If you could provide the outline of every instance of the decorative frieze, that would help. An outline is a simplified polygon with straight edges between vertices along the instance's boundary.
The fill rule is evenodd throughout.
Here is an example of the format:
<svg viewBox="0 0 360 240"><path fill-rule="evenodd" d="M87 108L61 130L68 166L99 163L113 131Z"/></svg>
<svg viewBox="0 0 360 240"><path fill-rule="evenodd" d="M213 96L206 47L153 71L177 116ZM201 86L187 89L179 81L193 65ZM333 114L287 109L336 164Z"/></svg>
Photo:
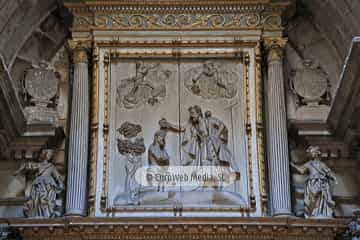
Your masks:
<svg viewBox="0 0 360 240"><path fill-rule="evenodd" d="M191 2L183 1L155 2L147 1L146 3L134 1L130 2L87 2L82 4L70 3L64 3L74 13L73 26L73 31L109 29L167 30L186 29L190 30L205 29L273 29L282 30L282 25L281 14L292 2L285 0L277 3L272 3L269 1L231 1L217 2L207 1Z"/></svg>
<svg viewBox="0 0 360 240"><path fill-rule="evenodd" d="M102 13L94 16L75 16L73 23L73 29L133 29L156 30L189 29L193 30L200 29L261 29L266 28L273 29L277 29L281 28L281 19L280 15L270 14L264 15L257 13L231 14L132 14L110 13L106 14Z"/></svg>

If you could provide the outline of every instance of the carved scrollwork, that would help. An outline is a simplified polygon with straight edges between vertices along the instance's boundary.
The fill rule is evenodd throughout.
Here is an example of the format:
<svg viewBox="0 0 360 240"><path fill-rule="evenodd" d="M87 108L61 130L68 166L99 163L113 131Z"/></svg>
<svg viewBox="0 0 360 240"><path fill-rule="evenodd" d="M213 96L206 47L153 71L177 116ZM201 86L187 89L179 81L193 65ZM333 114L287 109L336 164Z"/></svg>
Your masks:
<svg viewBox="0 0 360 240"><path fill-rule="evenodd" d="M232 29L265 28L281 28L281 17L277 15L262 15L255 12L253 13L225 14L125 14L121 13L95 14L94 20L92 20L87 16L75 16L74 23L73 21L74 28L90 28L127 29L131 28L151 30L160 29L185 29L189 28L212 29Z"/></svg>

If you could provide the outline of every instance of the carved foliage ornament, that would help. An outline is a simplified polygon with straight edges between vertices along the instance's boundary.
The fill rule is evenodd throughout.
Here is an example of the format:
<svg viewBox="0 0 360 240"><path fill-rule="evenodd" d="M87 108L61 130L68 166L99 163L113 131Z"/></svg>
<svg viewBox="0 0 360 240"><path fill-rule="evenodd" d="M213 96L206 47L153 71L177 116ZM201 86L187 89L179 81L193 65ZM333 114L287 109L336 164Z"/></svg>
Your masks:
<svg viewBox="0 0 360 240"><path fill-rule="evenodd" d="M263 15L256 13L228 14L112 14L96 14L94 18L87 16L75 16L73 24L74 29L78 29L91 28L95 29L99 28L122 29L192 29L206 29L223 28L236 29L259 28L281 28L281 19L280 15L273 14Z"/></svg>

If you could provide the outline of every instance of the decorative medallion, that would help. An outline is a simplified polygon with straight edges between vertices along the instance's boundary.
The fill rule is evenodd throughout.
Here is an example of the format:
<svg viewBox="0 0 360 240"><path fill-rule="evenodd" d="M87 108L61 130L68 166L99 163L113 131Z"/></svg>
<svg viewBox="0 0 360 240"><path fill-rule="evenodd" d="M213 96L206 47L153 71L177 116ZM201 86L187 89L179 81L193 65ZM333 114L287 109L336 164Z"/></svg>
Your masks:
<svg viewBox="0 0 360 240"><path fill-rule="evenodd" d="M51 99L57 95L58 89L58 79L54 71L50 69L44 64L40 64L40 66L36 68L31 69L26 72L25 82L25 86L26 92L30 97L30 103L34 104L37 106L47 107L47 105L52 103Z"/></svg>
<svg viewBox="0 0 360 240"><path fill-rule="evenodd" d="M330 84L324 71L318 66L314 66L312 60L307 59L303 61L301 67L292 72L292 76L291 80L290 85L297 98L297 103L299 106L306 105L318 105L322 104L325 105L329 105L331 100L330 91Z"/></svg>

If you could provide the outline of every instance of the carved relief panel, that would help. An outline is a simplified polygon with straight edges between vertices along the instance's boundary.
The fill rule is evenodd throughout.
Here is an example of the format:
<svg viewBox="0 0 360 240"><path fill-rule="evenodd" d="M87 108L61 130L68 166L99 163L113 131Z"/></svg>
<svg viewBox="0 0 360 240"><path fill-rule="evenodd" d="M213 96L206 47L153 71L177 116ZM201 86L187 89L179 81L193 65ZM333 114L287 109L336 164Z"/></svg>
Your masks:
<svg viewBox="0 0 360 240"><path fill-rule="evenodd" d="M100 107L99 114L104 113L103 128L99 132L99 146L104 148L98 150L96 185L97 193L95 199L95 215L102 216L106 215L123 216L135 214L143 215L150 211L163 216L176 214L187 215L214 213L224 214L224 210L240 216L246 216L250 214L261 215L259 177L258 171L261 167L256 159L257 150L255 88L255 81L250 79L255 77L254 56L250 65L250 49L237 57L219 58L206 56L174 58L170 56L164 57L144 56L124 57L112 50L102 49L100 56L104 60L100 65L99 100L104 102L104 108Z"/></svg>

